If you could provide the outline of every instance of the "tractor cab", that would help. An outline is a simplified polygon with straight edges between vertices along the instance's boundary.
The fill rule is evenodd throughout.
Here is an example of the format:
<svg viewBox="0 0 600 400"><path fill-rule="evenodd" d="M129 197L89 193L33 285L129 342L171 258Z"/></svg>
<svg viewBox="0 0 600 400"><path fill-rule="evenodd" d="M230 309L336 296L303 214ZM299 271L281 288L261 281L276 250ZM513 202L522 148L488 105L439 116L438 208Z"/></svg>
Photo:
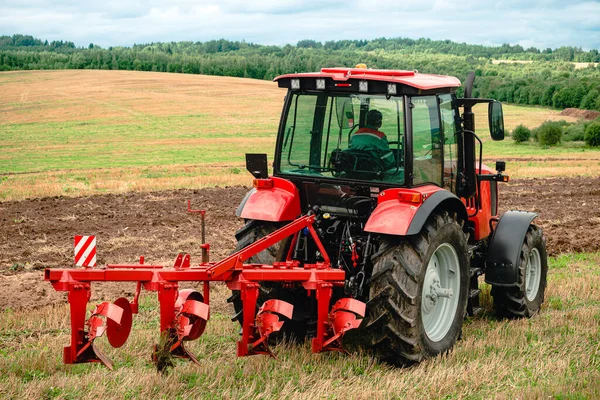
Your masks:
<svg viewBox="0 0 600 400"><path fill-rule="evenodd" d="M432 184L456 193L465 188L475 175L474 157L463 157L465 150L474 153L474 143L466 143L462 121L458 109L460 104L455 93L461 82L455 77L421 74L416 71L372 70L360 65L355 68L323 68L320 73L304 73L284 75L275 79L281 87L288 89L275 153L274 174L295 182L309 180L339 185L341 181L383 189L391 187L411 187ZM503 134L501 106L496 102L494 125L490 121L490 128L497 131L496 137ZM475 193L471 189L464 198Z"/></svg>

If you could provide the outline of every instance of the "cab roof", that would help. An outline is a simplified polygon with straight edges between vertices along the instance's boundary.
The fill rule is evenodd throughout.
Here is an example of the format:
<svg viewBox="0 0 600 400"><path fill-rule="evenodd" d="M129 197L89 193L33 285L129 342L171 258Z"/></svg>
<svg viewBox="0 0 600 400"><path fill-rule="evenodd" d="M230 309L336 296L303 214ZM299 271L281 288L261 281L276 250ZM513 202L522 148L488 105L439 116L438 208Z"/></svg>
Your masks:
<svg viewBox="0 0 600 400"><path fill-rule="evenodd" d="M449 76L426 74L422 74L417 71L372 69L362 68L341 68L323 68L320 72L304 73L287 74L276 77L273 81L279 81L281 87L281 80L309 78L315 79L324 78L328 78L338 82L345 82L351 80L357 80L378 81L402 84L420 90L430 90L444 88L455 88L461 86L461 81L454 77Z"/></svg>

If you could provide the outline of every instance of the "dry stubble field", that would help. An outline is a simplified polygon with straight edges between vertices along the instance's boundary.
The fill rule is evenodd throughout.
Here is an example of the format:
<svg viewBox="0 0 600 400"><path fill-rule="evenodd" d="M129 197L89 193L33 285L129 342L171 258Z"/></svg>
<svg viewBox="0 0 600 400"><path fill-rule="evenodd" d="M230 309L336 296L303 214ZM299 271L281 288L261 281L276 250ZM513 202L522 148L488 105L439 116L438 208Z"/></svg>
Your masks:
<svg viewBox="0 0 600 400"><path fill-rule="evenodd" d="M236 325L228 320L232 311L226 303L227 289L216 284L208 332L188 347L199 357L201 367L180 361L167 377L156 373L149 361L150 347L158 338L157 302L151 294L142 298L141 313L134 317L134 333L123 349L107 351L117 366L113 373L97 365L62 365L62 347L69 338L66 298L41 280L43 267L70 265L72 235L84 232L99 235L99 262L132 262L144 254L148 262L169 264L178 252L188 252L198 260L198 219L185 213L186 199L208 210L209 241L214 245L213 260L225 256L235 246L233 234L242 224L232 213L247 189L240 187L202 188L217 184L248 184L241 160L246 148L271 151L283 93L268 82L199 76L101 71L48 71L0 74L1 149L0 218L0 398L119 398L148 397L267 398L278 397L325 398L490 398L537 398L541 397L590 398L600 397L600 272L600 181L597 169L599 154L581 148L549 149L542 154L532 146L516 146L508 141L499 146L486 140L486 160L492 161L498 155L508 159L510 175L517 166L520 178L553 167L547 179L516 179L503 187L503 208L538 211L552 255L546 301L541 314L528 321L500 321L494 317L488 287L483 285L486 314L467 320L462 339L449 354L408 369L395 369L377 362L369 353L352 347L352 355L329 354L311 355L308 346L286 345L276 348L280 361L259 357L235 359ZM507 126L527 121L532 127L546 119L560 119L554 111L507 106ZM131 294L133 287L109 284L97 285L91 303ZM110 349L105 339L100 339L101 348ZM210 125L216 119L227 123ZM584 171L572 170L581 164Z"/></svg>

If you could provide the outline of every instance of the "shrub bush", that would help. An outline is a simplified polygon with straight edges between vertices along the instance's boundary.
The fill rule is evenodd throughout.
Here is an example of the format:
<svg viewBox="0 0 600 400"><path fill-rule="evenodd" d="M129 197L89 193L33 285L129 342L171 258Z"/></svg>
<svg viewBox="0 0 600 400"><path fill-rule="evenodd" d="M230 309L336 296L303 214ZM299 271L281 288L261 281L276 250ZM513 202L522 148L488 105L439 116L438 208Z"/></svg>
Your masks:
<svg viewBox="0 0 600 400"><path fill-rule="evenodd" d="M512 135L514 141L518 143L526 142L530 140L531 135L531 131L528 128L521 124L522 125L519 125L513 130Z"/></svg>
<svg viewBox="0 0 600 400"><path fill-rule="evenodd" d="M561 140L562 132L563 128L561 122L545 121L538 129L537 135L540 145L545 146L553 146L558 144Z"/></svg>
<svg viewBox="0 0 600 400"><path fill-rule="evenodd" d="M547 120L540 126L531 130L531 136L537 143L539 140L539 134L541 130L546 129L548 129L546 127L550 125L557 126L562 130L560 131L564 131L565 130L563 129L571 124L564 120L554 121Z"/></svg>
<svg viewBox="0 0 600 400"><path fill-rule="evenodd" d="M569 126L564 129L564 134L563 139L565 142L580 141L584 141L585 125L581 120L580 122L573 124Z"/></svg>
<svg viewBox="0 0 600 400"><path fill-rule="evenodd" d="M590 123L592 124L587 125L585 132L585 139L586 143L590 146L596 147L600 146L600 123L597 119L596 122Z"/></svg>
<svg viewBox="0 0 600 400"><path fill-rule="evenodd" d="M598 90L594 89L589 91L585 97L583 98L581 103L580 108L587 110L593 110L597 109L598 100L600 97L600 93Z"/></svg>

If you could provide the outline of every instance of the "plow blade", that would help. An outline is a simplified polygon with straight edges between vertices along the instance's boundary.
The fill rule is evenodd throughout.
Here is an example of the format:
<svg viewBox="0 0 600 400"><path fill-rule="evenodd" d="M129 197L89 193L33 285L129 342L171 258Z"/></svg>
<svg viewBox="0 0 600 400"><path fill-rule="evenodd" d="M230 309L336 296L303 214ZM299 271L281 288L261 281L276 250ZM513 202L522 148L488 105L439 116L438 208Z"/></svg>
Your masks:
<svg viewBox="0 0 600 400"><path fill-rule="evenodd" d="M358 300L350 298L344 298L339 300L338 300L331 310L330 317L329 315L331 330L331 337L324 342L323 346L323 350L327 351L328 350L347 352L342 345L342 338L346 332L359 327L363 319L358 319L357 317L364 317L366 309L366 304Z"/></svg>
<svg viewBox="0 0 600 400"><path fill-rule="evenodd" d="M114 304L122 309L122 315L119 322L111 318L107 319L106 333L108 340L112 347L118 348L124 345L127 340L131 330L132 324L132 309L129 301L125 298L121 297L114 302Z"/></svg>
<svg viewBox="0 0 600 400"><path fill-rule="evenodd" d="M287 302L281 300L271 299L264 302L262 306L261 306L257 315L258 316L265 313L276 314L282 315L291 320L293 313L293 305Z"/></svg>
<svg viewBox="0 0 600 400"><path fill-rule="evenodd" d="M89 329L84 338L84 342L82 346L78 351L75 358L77 363L88 362L100 362L112 371L113 363L95 344L95 339L103 335L107 330L104 320L100 316L106 317L106 325L111 324L111 326L120 326L123 316L127 319L127 311L121 306L124 304L115 304L108 302L103 302L96 307L91 316L86 322ZM131 311L129 306L129 327L126 329L131 329ZM110 331L115 341L115 328L111 328ZM127 330L125 340L126 340L129 333ZM119 340L123 339L119 332Z"/></svg>
<svg viewBox="0 0 600 400"><path fill-rule="evenodd" d="M238 345L238 356L263 354L276 358L269 347L268 340L269 336L275 332L280 331L283 326L284 321L279 320L281 316L291 320L293 313L293 305L284 301L275 299L271 299L264 302L257 313L254 326L250 328L254 331L250 338L250 342L243 345L247 349L247 353L240 353Z"/></svg>
<svg viewBox="0 0 600 400"><path fill-rule="evenodd" d="M284 301L271 299L264 302L257 314L256 321L256 325L261 337L267 337L274 332L280 331L285 321L279 321L279 315L286 317L287 319L291 319L293 314L293 305Z"/></svg>
<svg viewBox="0 0 600 400"><path fill-rule="evenodd" d="M156 364L159 371L162 371L172 364L170 356L187 359L199 365L195 356L184 347L184 341L191 341L199 338L204 332L209 315L209 306L202 301L203 297L199 292L190 289L179 291L174 307L175 315L173 322L172 327L163 333L163 337L160 345L155 345L152 360Z"/></svg>
<svg viewBox="0 0 600 400"><path fill-rule="evenodd" d="M107 318L114 321L115 323L119 324L121 323L121 319L123 315L123 308L118 305L114 303L106 302L102 302L104 303L99 304L96 308L92 313L92 318L99 315ZM101 334L97 335L101 337Z"/></svg>
<svg viewBox="0 0 600 400"><path fill-rule="evenodd" d="M198 292L191 289L187 289L179 291L177 300L175 304L175 309L179 310L176 319L176 328L184 330L178 334L180 340L190 341L198 339L204 332L210 314L208 305L203 302L203 296Z"/></svg>
<svg viewBox="0 0 600 400"><path fill-rule="evenodd" d="M112 360L109 359L100 349L93 341L85 344L77 354L77 363L94 362L100 362L110 370L114 369ZM67 351L67 348L64 349Z"/></svg>
<svg viewBox="0 0 600 400"><path fill-rule="evenodd" d="M333 326L334 332L342 334L351 329L357 328L363 320L357 319L357 316L364 317L366 310L366 304L355 299L349 298L344 298L336 302L332 309L330 318Z"/></svg>
<svg viewBox="0 0 600 400"><path fill-rule="evenodd" d="M178 336L179 340L185 340L187 341L194 340L200 337L204 331L209 315L209 306L200 301L192 300L187 300L183 305L177 319L176 317Z"/></svg>

